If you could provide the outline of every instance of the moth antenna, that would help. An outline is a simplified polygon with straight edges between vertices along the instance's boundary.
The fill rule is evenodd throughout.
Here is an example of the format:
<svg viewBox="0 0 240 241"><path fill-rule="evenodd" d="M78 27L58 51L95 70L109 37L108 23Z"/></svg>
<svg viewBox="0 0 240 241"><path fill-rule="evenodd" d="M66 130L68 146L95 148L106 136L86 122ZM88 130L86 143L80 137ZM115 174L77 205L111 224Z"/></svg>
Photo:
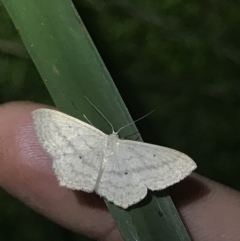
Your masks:
<svg viewBox="0 0 240 241"><path fill-rule="evenodd" d="M87 116L83 114L83 117L88 121L90 125L94 126L90 120L86 117Z"/></svg>
<svg viewBox="0 0 240 241"><path fill-rule="evenodd" d="M127 127L128 126L132 125L132 124L137 122L148 116L154 112L156 110L152 110L152 111L138 119L131 122L120 128L116 133L117 134L123 129Z"/></svg>
<svg viewBox="0 0 240 241"><path fill-rule="evenodd" d="M111 123L103 114L89 99L88 97L84 96L87 100L94 108L105 120L110 126L112 130L113 133L115 133L113 126Z"/></svg>

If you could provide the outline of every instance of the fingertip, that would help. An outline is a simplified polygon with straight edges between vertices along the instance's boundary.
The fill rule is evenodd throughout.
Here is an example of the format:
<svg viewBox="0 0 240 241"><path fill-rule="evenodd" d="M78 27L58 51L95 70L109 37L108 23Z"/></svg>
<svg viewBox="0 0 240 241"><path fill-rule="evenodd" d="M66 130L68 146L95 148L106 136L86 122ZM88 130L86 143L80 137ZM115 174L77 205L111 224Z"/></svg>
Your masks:
<svg viewBox="0 0 240 241"><path fill-rule="evenodd" d="M121 240L121 236L104 204L103 200L93 194L86 194L82 192L76 192L60 186L51 168L51 159L42 149L39 145L34 131L31 113L34 110L40 108L53 108L44 105L26 102L13 102L0 106L0 186L35 210L59 224L76 232L79 232L94 238L105 237L101 240Z"/></svg>
<svg viewBox="0 0 240 241"><path fill-rule="evenodd" d="M11 102L0 107L0 152L3 158L1 158L0 181L1 186L14 195L18 194L14 192L22 192L23 187L30 192L32 192L37 189L33 184L38 182L38 179L44 177L52 183L54 180L51 170L51 165L47 156L38 144L35 135L32 124L31 113L33 110L38 108L43 105L25 102Z"/></svg>
<svg viewBox="0 0 240 241"><path fill-rule="evenodd" d="M224 238L228 237L228 240L236 241L239 240L240 232L237 224L240 222L240 193L230 188L194 173L189 177L169 189L174 202L177 207L182 218L192 238L197 241L204 240L214 241L227 240Z"/></svg>

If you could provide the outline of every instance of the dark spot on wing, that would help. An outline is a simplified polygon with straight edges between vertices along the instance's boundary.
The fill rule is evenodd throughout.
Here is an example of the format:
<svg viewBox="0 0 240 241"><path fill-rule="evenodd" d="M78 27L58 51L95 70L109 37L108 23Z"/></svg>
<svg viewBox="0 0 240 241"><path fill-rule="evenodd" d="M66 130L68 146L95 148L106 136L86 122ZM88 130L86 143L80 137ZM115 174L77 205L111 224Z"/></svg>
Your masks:
<svg viewBox="0 0 240 241"><path fill-rule="evenodd" d="M79 156L79 159L82 159L82 156Z"/></svg>
<svg viewBox="0 0 240 241"><path fill-rule="evenodd" d="M129 172L125 172L125 175L129 174L127 173Z"/></svg>

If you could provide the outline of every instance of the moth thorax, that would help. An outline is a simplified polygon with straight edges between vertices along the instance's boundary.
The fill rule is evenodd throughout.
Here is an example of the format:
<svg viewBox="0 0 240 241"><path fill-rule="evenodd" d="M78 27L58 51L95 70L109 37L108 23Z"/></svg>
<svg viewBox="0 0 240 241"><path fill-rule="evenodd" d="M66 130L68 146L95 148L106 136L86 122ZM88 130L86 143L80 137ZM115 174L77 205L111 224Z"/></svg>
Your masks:
<svg viewBox="0 0 240 241"><path fill-rule="evenodd" d="M105 144L105 148L104 150L105 156L110 156L114 154L118 147L119 141L118 135L114 133L109 135L108 136Z"/></svg>

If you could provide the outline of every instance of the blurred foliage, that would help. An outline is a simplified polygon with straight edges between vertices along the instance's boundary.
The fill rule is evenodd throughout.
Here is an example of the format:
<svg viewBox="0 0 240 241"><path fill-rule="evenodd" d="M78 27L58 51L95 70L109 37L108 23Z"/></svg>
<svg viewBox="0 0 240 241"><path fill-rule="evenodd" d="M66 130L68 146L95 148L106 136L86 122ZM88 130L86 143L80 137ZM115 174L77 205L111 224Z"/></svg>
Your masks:
<svg viewBox="0 0 240 241"><path fill-rule="evenodd" d="M83 1L75 0L74 3L77 8L110 72L132 115L135 119L155 108L155 113L137 124L145 141L171 147L187 153L198 163L198 172L208 177L240 190L239 172L240 168L240 129L239 125L240 121L240 43L239 39L240 33L240 3L236 1L185 1L171 0L165 1L143 0L135 1L87 0ZM0 1L0 103L15 100L27 100L53 104L40 77L23 46L16 30ZM16 240L21 237L25 240L40 240L47 238L62 240L75 240L76 236L37 215L2 191L0 195L1 224L12 232L1 231L0 240Z"/></svg>

